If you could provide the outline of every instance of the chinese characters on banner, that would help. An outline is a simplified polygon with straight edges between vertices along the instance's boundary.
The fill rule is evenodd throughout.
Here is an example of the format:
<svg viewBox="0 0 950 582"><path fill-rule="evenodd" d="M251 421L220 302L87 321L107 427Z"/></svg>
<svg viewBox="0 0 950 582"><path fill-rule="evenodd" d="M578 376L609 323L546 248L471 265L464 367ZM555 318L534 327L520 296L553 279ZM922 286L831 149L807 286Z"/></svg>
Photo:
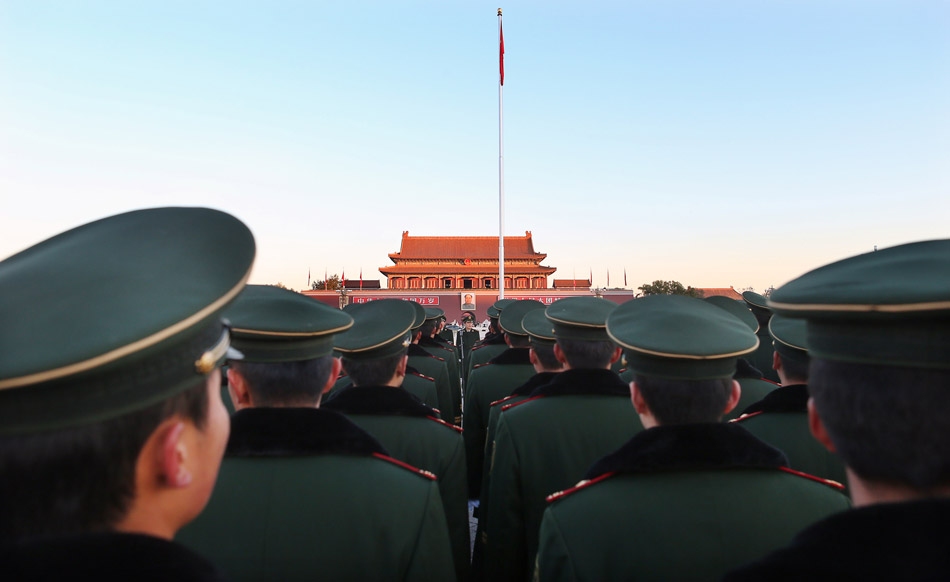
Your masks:
<svg viewBox="0 0 950 582"><path fill-rule="evenodd" d="M413 301L425 306L435 306L439 305L439 296L426 296L424 297L407 297L402 299ZM351 303L362 304L381 299L386 297L351 297Z"/></svg>
<svg viewBox="0 0 950 582"><path fill-rule="evenodd" d="M523 296L512 296L511 299L522 300L533 300L538 301L546 305L549 305L558 300L565 297L545 296L541 297Z"/></svg>

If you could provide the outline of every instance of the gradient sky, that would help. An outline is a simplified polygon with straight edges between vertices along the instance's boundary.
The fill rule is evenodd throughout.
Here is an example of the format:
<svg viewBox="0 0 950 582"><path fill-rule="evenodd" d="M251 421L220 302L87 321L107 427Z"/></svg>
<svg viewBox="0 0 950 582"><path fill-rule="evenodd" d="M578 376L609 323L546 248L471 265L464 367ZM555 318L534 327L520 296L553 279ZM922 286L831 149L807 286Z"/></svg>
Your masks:
<svg viewBox="0 0 950 582"><path fill-rule="evenodd" d="M496 2L241 2L0 0L0 259L82 222L137 208L166 205L207 205L234 213L254 230L259 250L251 281L305 288L308 270L377 278L406 230L415 235L498 235L498 59ZM532 231L536 246L562 279L593 273L595 285L620 284L626 268L630 288L655 279L677 279L690 286L767 289L832 260L905 242L950 236L950 2L902 0L593 2L588 4L547 1L506 3L505 174L507 236Z"/></svg>

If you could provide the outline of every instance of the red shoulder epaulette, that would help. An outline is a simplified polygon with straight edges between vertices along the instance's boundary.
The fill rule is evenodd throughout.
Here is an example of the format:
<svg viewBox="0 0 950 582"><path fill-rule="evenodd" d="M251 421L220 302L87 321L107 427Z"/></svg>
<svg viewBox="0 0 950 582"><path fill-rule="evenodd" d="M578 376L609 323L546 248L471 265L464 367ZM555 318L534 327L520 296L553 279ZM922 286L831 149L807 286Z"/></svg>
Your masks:
<svg viewBox="0 0 950 582"><path fill-rule="evenodd" d="M608 472L590 480L583 480L579 482L573 487L569 489L552 493L546 497L546 501L550 503L585 488L604 480L615 475L615 472Z"/></svg>
<svg viewBox="0 0 950 582"><path fill-rule="evenodd" d="M431 472L417 468L409 464L380 453L373 453L373 456L377 458L394 464L428 478L432 480L436 480L436 476Z"/></svg>
<svg viewBox="0 0 950 582"><path fill-rule="evenodd" d="M819 477L785 467L779 467L780 470L798 476L822 483L838 490L844 490L846 486L836 481Z"/></svg>
<svg viewBox="0 0 950 582"><path fill-rule="evenodd" d="M763 414L764 411L757 411L751 413L743 414L739 417L734 419L729 420L728 422L733 423L741 421L758 415Z"/></svg>
<svg viewBox="0 0 950 582"><path fill-rule="evenodd" d="M768 379L764 377L760 378L760 379L769 383L771 383L779 387L783 386L779 383Z"/></svg>
<svg viewBox="0 0 950 582"><path fill-rule="evenodd" d="M498 404L502 404L507 401L515 397L515 395L510 395L501 399L494 401L490 403L490 406L494 406Z"/></svg>
<svg viewBox="0 0 950 582"><path fill-rule="evenodd" d="M485 346L485 344L481 344L477 345L474 345L470 350L470 352L473 352L478 350Z"/></svg>
<svg viewBox="0 0 950 582"><path fill-rule="evenodd" d="M442 362L446 361L443 358L439 358L439 357L435 355L430 353L430 357L434 358Z"/></svg>
<svg viewBox="0 0 950 582"><path fill-rule="evenodd" d="M460 433L464 430L460 427L435 417L427 416L426 418L432 420L441 424L445 426L453 429Z"/></svg>
<svg viewBox="0 0 950 582"><path fill-rule="evenodd" d="M473 366L473 370L484 366L491 365L492 365L492 362L489 361L489 362L480 363Z"/></svg>
<svg viewBox="0 0 950 582"><path fill-rule="evenodd" d="M534 400L536 400L544 397L542 394L541 396L537 396L518 402L505 405L502 406L502 412L506 411L516 406L518 406Z"/></svg>
<svg viewBox="0 0 950 582"><path fill-rule="evenodd" d="M430 381L435 381L434 378L430 377L418 372L411 372L411 374Z"/></svg>

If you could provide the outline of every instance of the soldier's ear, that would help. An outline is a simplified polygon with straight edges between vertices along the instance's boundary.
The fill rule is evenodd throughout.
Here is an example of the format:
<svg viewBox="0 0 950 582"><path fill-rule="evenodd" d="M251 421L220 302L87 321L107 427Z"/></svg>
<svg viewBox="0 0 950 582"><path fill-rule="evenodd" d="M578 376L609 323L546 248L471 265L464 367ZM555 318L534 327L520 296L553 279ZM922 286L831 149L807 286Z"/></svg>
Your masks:
<svg viewBox="0 0 950 582"><path fill-rule="evenodd" d="M638 414L650 414L650 410L646 401L643 397L636 382L633 381L630 383L631 399L635 409Z"/></svg>
<svg viewBox="0 0 950 582"><path fill-rule="evenodd" d="M772 369L777 372L781 369L782 365L782 361L780 356L777 351L773 351L773 358Z"/></svg>
<svg viewBox="0 0 950 582"><path fill-rule="evenodd" d="M404 355L401 359L399 364L398 364L395 372L397 377L401 378L405 376L408 363L408 355Z"/></svg>
<svg viewBox="0 0 950 582"><path fill-rule="evenodd" d="M340 375L342 368L342 362L340 358L333 357L332 360L332 368L326 384L322 390L321 395L326 393L333 387Z"/></svg>
<svg viewBox="0 0 950 582"><path fill-rule="evenodd" d="M618 348L615 348L614 352L610 360L611 365L619 361L622 355L622 350L620 347L616 347Z"/></svg>
<svg viewBox="0 0 950 582"><path fill-rule="evenodd" d="M723 411L723 415L727 414L735 408L741 397L741 386L736 380L732 380L732 389L728 400Z"/></svg>
<svg viewBox="0 0 950 582"><path fill-rule="evenodd" d="M566 357L559 345L560 344L555 343L554 348L554 353L556 357L559 362L566 367L568 366L568 362Z"/></svg>
<svg viewBox="0 0 950 582"><path fill-rule="evenodd" d="M252 406L250 391L247 383L243 376L236 370L230 366L227 372L228 384L228 392L235 410L238 410Z"/></svg>
<svg viewBox="0 0 950 582"><path fill-rule="evenodd" d="M813 398L809 398L807 405L808 409L809 428L815 439L828 449L831 453L837 453L834 445L816 409Z"/></svg>
<svg viewBox="0 0 950 582"><path fill-rule="evenodd" d="M159 429L160 439L160 476L163 483L174 488L180 488L189 485L192 480L192 475L187 466L187 459L188 451L184 441L185 422L179 421L166 424Z"/></svg>

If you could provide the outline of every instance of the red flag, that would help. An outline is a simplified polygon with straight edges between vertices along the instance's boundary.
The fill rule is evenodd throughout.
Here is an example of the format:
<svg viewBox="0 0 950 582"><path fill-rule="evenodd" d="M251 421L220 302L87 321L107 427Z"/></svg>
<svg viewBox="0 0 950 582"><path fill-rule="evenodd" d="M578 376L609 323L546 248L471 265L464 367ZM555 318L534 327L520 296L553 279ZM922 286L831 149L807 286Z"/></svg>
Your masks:
<svg viewBox="0 0 950 582"><path fill-rule="evenodd" d="M588 280L589 285L592 285L592 267L589 267L589 282Z"/></svg>
<svg viewBox="0 0 950 582"><path fill-rule="evenodd" d="M310 285L311 273L309 269L308 270L308 281L307 286L309 289Z"/></svg>
<svg viewBox="0 0 950 582"><path fill-rule="evenodd" d="M624 287L628 286L627 285L627 276L625 268L624 269Z"/></svg>
<svg viewBox="0 0 950 582"><path fill-rule="evenodd" d="M340 287L341 289L345 289L345 267L342 272L342 274L340 282Z"/></svg>
<svg viewBox="0 0 950 582"><path fill-rule="evenodd" d="M360 289L362 289L363 280L362 271L362 267L360 270Z"/></svg>
<svg viewBox="0 0 950 582"><path fill-rule="evenodd" d="M328 280L327 271L325 267L325 274L324 285L325 283L324 289L328 289Z"/></svg>
<svg viewBox="0 0 950 582"><path fill-rule="evenodd" d="M607 270L607 281L606 286L609 287L609 267Z"/></svg>
<svg viewBox="0 0 950 582"><path fill-rule="evenodd" d="M500 43L500 84L503 85L504 81L504 57L505 49L504 51L503 28L501 24L499 25Z"/></svg>

